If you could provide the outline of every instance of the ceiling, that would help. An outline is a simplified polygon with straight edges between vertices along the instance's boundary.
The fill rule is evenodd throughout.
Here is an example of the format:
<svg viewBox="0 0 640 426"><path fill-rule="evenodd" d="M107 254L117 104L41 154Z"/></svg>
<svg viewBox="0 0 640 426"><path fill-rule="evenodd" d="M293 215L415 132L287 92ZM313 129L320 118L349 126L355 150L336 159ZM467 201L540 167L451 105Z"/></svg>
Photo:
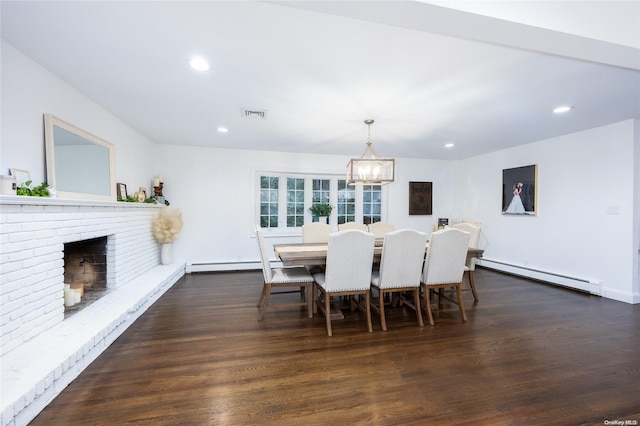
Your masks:
<svg viewBox="0 0 640 426"><path fill-rule="evenodd" d="M372 117L371 138L378 155L386 157L461 159L640 116L640 48L536 27L415 1L234 2L212 1L39 2L1 1L2 38L156 143L213 147L359 156L364 150L368 131L362 121ZM201 55L211 63L211 70L198 73L187 65L192 55ZM244 118L242 110L266 111L265 118ZM552 114L553 107L567 104L575 107L565 115ZM215 131L220 126L228 128L227 134ZM455 143L454 148L444 149L444 143Z"/></svg>

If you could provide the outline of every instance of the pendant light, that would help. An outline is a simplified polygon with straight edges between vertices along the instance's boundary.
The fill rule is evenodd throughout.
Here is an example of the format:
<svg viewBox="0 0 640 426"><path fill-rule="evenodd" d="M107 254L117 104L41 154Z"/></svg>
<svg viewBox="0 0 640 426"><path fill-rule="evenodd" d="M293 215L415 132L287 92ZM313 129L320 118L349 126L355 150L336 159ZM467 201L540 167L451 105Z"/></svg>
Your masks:
<svg viewBox="0 0 640 426"><path fill-rule="evenodd" d="M383 185L388 184L394 181L394 177L395 159L379 158L373 149L371 141L371 126L375 120L368 119L363 122L368 126L368 137L364 154L359 158L350 160L347 166L346 172L347 176L347 183L350 185Z"/></svg>

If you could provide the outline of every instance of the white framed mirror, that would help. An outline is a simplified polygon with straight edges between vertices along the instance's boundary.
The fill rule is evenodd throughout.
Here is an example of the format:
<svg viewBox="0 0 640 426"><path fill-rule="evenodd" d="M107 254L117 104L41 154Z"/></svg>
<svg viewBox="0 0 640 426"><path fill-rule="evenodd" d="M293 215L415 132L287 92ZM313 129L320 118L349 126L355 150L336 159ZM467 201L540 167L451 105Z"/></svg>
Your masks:
<svg viewBox="0 0 640 426"><path fill-rule="evenodd" d="M44 114L45 130L47 183L56 189L58 198L70 198L89 199L107 201L116 201L116 193L114 147L111 143L74 126L50 114Z"/></svg>

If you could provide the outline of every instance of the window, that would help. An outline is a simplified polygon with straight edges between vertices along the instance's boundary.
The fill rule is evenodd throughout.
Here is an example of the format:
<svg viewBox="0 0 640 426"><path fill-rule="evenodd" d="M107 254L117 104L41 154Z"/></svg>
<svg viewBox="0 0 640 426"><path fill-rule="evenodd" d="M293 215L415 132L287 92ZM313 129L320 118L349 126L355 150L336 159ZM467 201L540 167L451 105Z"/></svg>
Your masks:
<svg viewBox="0 0 640 426"><path fill-rule="evenodd" d="M260 226L264 228L277 228L279 224L278 219L278 209L279 205L278 201L279 177L261 176L260 179Z"/></svg>
<svg viewBox="0 0 640 426"><path fill-rule="evenodd" d="M287 178L287 227L301 227L304 223L304 178Z"/></svg>
<svg viewBox="0 0 640 426"><path fill-rule="evenodd" d="M367 224L382 220L383 202L381 186L348 186L343 175L314 175L298 173L256 173L259 191L257 195L256 222L263 228L281 231L287 233L293 233L304 224L319 220L308 210L313 204L324 203L330 203L334 208L328 222L336 228L338 224L354 221Z"/></svg>
<svg viewBox="0 0 640 426"><path fill-rule="evenodd" d="M381 208L382 204L381 195L381 186L377 185L365 185L363 188L363 224L369 224L381 221Z"/></svg>
<svg viewBox="0 0 640 426"><path fill-rule="evenodd" d="M330 179L312 179L312 205L319 204L331 204L330 193ZM313 221L318 221L317 216L313 215Z"/></svg>
<svg viewBox="0 0 640 426"><path fill-rule="evenodd" d="M342 224L348 222L354 222L355 218L356 202L355 187L347 185L346 180L340 179L338 182L337 214L337 223Z"/></svg>

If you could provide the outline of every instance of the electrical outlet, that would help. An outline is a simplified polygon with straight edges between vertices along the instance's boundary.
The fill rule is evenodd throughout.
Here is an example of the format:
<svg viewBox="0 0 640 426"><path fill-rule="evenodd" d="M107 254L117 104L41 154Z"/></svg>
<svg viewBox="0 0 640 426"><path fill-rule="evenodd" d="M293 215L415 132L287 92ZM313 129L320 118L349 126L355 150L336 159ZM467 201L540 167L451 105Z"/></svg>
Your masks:
<svg viewBox="0 0 640 426"><path fill-rule="evenodd" d="M609 215L620 215L620 206L618 205L608 205L606 208L606 214Z"/></svg>

